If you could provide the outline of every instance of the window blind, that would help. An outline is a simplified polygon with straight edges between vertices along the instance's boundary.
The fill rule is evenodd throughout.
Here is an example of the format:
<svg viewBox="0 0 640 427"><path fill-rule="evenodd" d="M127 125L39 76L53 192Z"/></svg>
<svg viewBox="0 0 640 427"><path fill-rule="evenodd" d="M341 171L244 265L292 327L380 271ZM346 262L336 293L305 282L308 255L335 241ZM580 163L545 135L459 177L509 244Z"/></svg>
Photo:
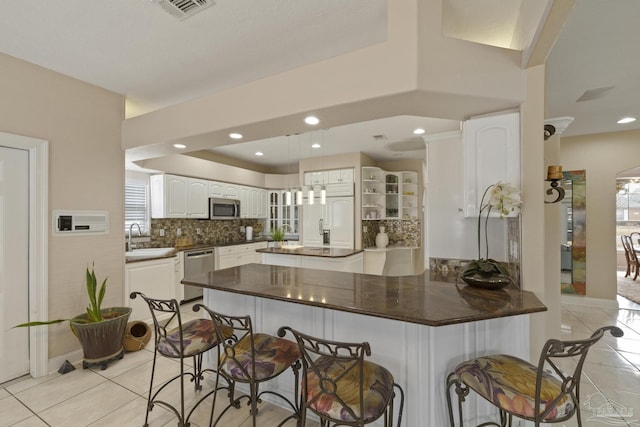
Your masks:
<svg viewBox="0 0 640 427"><path fill-rule="evenodd" d="M143 234L149 234L150 227L149 210L148 186L144 184L125 184L125 235L128 235L131 224L135 223L139 224ZM136 236L136 231L134 231L134 236Z"/></svg>

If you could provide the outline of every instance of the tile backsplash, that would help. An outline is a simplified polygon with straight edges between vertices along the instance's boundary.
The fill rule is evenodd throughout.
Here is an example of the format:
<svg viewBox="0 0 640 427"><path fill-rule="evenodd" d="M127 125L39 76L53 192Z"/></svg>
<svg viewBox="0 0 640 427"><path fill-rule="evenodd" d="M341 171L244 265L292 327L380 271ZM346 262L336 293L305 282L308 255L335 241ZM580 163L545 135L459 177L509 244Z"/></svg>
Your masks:
<svg viewBox="0 0 640 427"><path fill-rule="evenodd" d="M139 245L141 246L152 247L171 247L176 246L177 239L185 239L190 240L195 244L214 244L227 243L241 241L245 239L245 233L241 231L241 227L252 226L254 229L254 237L258 237L264 228L265 221L253 219L215 220L183 219L151 219L151 242ZM161 230L164 230L164 236L161 236ZM180 229L180 235L176 232Z"/></svg>
<svg viewBox="0 0 640 427"><path fill-rule="evenodd" d="M379 231L380 226L384 226L389 238L389 245L402 246L421 246L421 231L420 220L380 220L374 221L370 220L362 222L363 226L367 226L367 231L362 233L362 247L367 248L375 246L375 238Z"/></svg>

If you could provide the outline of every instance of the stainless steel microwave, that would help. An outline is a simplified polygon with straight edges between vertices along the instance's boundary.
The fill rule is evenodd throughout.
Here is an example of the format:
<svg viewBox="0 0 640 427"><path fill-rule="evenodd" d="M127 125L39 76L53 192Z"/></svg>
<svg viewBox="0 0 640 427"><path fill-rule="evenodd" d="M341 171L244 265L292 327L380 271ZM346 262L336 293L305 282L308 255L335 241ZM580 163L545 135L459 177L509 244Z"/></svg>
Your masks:
<svg viewBox="0 0 640 427"><path fill-rule="evenodd" d="M233 219L240 218L240 200L217 198L209 198L209 219Z"/></svg>

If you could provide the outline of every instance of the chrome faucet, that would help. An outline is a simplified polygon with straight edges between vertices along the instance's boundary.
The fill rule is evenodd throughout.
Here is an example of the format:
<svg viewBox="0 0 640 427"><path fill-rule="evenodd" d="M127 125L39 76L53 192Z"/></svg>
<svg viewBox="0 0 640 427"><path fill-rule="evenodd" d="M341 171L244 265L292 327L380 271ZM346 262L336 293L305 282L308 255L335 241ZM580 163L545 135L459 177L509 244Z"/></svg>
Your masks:
<svg viewBox="0 0 640 427"><path fill-rule="evenodd" d="M127 250L130 251L134 248L136 247L136 245L132 243L132 234L133 228L135 225L138 229L138 236L142 236L140 225L137 223L132 223L129 228L128 245L126 246L128 246Z"/></svg>

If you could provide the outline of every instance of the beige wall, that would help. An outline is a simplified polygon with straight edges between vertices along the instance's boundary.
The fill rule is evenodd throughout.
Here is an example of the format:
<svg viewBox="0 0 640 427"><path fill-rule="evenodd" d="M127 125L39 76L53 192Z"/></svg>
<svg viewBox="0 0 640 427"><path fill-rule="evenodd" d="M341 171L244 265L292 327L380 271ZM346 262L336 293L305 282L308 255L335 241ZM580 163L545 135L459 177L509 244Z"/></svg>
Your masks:
<svg viewBox="0 0 640 427"><path fill-rule="evenodd" d="M616 174L627 169L640 166L640 130L620 132L561 138L560 147L560 162L565 170L586 170L586 196L587 247L586 295L589 297L616 300L616 243L615 238Z"/></svg>
<svg viewBox="0 0 640 427"><path fill-rule="evenodd" d="M121 141L121 123L123 116L123 98L119 95L5 55L0 55L0 131L38 138L49 141L49 212L58 209L107 210L110 216L110 231L109 235L54 237L49 230L49 318L66 318L83 313L88 302L85 289L85 268L93 262L99 278L110 277L104 306L121 305L123 300L124 233L122 229L123 218L124 163ZM67 324L49 327L49 357L63 354L80 348L78 341L70 332Z"/></svg>

